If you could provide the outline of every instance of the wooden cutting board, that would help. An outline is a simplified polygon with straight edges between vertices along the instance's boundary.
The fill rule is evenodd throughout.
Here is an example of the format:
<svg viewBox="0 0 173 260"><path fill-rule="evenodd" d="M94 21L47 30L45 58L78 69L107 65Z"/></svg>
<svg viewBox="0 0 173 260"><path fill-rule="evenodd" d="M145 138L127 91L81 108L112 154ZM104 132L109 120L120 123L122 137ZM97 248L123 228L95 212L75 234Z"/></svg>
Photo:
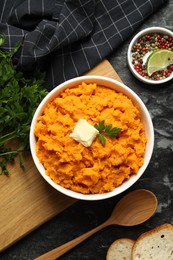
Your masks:
<svg viewBox="0 0 173 260"><path fill-rule="evenodd" d="M0 177L0 192L1 196L0 203L0 251L2 251L30 232L56 215L77 201L58 192L48 185L38 172L29 153L29 155L25 155L25 164L26 172L22 171L17 160L14 165L8 166L11 174L9 177L2 175ZM118 75L108 61L106 59L85 75L101 75L116 79L121 81Z"/></svg>

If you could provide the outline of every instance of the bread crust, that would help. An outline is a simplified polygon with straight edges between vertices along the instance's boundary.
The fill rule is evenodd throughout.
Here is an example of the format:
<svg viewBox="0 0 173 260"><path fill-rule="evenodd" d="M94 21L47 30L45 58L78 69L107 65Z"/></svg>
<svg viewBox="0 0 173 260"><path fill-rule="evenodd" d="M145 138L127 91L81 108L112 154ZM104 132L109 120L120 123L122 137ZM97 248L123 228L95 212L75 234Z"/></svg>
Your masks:
<svg viewBox="0 0 173 260"><path fill-rule="evenodd" d="M141 234L136 240L133 240L129 238L121 238L114 241L110 246L107 252L106 256L106 260L173 260L173 225L171 224L165 223L146 232Z"/></svg>
<svg viewBox="0 0 173 260"><path fill-rule="evenodd" d="M109 246L106 256L106 260L130 260L131 258L131 251L135 241L129 238L121 238L116 240ZM122 250L122 244L124 247L122 252L119 251ZM115 255L114 253L115 251Z"/></svg>
<svg viewBox="0 0 173 260"><path fill-rule="evenodd" d="M148 259L146 255L146 254L150 255L150 259L162 259L162 253L164 254L164 258L163 259L165 260L170 259L168 260L173 260L173 229L173 225L169 224L166 223L159 226L140 235L135 242L132 249L132 260L142 259ZM167 240L165 236L169 236L168 235L171 237L171 241ZM170 244L172 245L172 249L169 247L169 251L167 248L168 248L169 243ZM170 250L172 250L172 251L172 253L170 257ZM167 258L166 254L169 254L169 258ZM142 251L143 248L145 248L145 252ZM160 251L163 250L163 247L165 248L165 251ZM155 255L157 251L158 255ZM166 249L168 250L167 252Z"/></svg>

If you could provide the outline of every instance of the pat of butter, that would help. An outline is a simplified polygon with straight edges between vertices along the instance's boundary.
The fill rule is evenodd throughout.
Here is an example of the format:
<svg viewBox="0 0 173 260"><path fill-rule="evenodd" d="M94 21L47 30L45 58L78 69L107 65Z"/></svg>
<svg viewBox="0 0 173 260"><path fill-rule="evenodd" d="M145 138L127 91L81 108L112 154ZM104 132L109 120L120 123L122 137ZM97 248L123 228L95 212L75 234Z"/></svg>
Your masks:
<svg viewBox="0 0 173 260"><path fill-rule="evenodd" d="M98 135L99 131L85 120L84 119L80 119L76 124L74 129L71 135L69 136L71 137L75 140L79 142L86 147L92 146L91 145L92 143L96 137Z"/></svg>

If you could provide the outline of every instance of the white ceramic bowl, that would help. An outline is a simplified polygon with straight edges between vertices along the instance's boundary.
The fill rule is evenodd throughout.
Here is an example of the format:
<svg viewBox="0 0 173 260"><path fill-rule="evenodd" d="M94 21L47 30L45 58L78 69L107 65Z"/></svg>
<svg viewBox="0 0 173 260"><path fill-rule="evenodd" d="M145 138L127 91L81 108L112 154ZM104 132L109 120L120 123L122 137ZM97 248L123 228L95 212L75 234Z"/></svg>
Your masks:
<svg viewBox="0 0 173 260"><path fill-rule="evenodd" d="M173 71L170 76L164 79L158 80L147 79L142 76L135 70L131 61L132 61L132 49L134 45L140 37L151 33L156 33L161 34L159 33L166 35L170 35L168 36L173 37L173 32L165 28L159 27L151 27L143 30L136 34L130 43L129 47L128 48L127 57L127 61L130 69L133 75L138 79L143 82L148 84L152 84L155 85L164 83L172 79L173 77Z"/></svg>
<svg viewBox="0 0 173 260"><path fill-rule="evenodd" d="M100 76L84 76L82 77L78 77L65 82L61 84L51 91L43 100L38 107L36 111L31 124L30 135L30 147L32 156L35 164L38 170L45 180L53 187L60 192L68 196L79 199L84 200L100 200L109 198L119 194L126 190L130 187L141 177L150 161L152 155L154 143L154 133L152 121L149 113L146 107L140 98L129 88L122 83L112 79L106 77ZM87 195L75 192L71 190L66 189L55 183L46 175L45 170L43 166L39 161L36 154L36 139L34 135L34 131L38 116L41 115L45 105L53 99L61 92L65 89L71 87L79 85L81 82L91 83L95 82L99 84L107 87L112 88L119 92L121 92L128 96L134 103L138 108L140 110L141 116L142 121L145 127L146 136L148 137L148 140L144 157L144 164L139 170L137 174L132 176L120 186L116 188L112 191L107 193L101 194L92 194Z"/></svg>

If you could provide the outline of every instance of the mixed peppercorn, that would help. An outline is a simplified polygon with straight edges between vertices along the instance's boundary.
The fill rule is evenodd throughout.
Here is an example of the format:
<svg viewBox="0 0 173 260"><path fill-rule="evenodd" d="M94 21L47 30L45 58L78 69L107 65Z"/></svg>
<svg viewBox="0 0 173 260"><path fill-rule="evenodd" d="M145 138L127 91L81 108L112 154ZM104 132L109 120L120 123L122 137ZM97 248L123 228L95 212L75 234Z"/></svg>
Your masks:
<svg viewBox="0 0 173 260"><path fill-rule="evenodd" d="M153 80L159 80L164 79L170 76L173 71L173 64L172 64L165 69L154 73L150 76L148 74L146 70L146 65L144 60L145 56L155 50L162 49L166 49L172 51L173 51L173 38L168 35L158 34L154 33L152 34L148 34L143 36L139 38L135 44L133 45L132 52L132 63L136 72L140 74L142 77Z"/></svg>

